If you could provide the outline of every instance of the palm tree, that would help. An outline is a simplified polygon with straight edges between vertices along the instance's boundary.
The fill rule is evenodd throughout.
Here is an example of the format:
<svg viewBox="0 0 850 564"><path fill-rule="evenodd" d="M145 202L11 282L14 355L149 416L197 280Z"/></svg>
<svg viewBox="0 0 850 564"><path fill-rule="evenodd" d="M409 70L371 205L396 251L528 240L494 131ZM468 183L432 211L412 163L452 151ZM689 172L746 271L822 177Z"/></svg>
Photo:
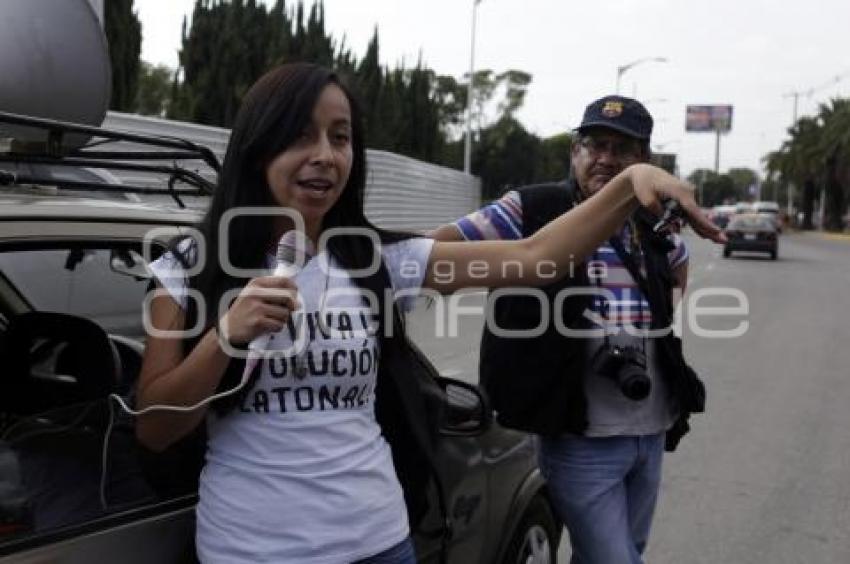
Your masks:
<svg viewBox="0 0 850 564"><path fill-rule="evenodd" d="M824 186L824 227L830 230L839 230L843 228L842 218L850 193L850 99L832 99L829 104L821 104L817 116L800 118L789 130L789 139L785 141L780 149L767 155L764 160L771 177L778 176L782 182L793 182L803 187L803 228L811 228L811 218L813 205L818 186Z"/></svg>
<svg viewBox="0 0 850 564"><path fill-rule="evenodd" d="M765 159L770 176L778 176L785 182L791 182L803 187L802 207L803 211L803 229L812 229L812 215L815 192L815 188L822 172L824 159L821 152L820 142L822 135L822 127L818 117L802 117L788 131L791 139L786 140L778 151L770 153Z"/></svg>
<svg viewBox="0 0 850 564"><path fill-rule="evenodd" d="M847 199L847 193L850 188L850 99L833 99L829 105L821 105L818 117L822 120L823 126L820 149L824 157L825 218L824 224L827 230L839 231L843 229L842 217Z"/></svg>

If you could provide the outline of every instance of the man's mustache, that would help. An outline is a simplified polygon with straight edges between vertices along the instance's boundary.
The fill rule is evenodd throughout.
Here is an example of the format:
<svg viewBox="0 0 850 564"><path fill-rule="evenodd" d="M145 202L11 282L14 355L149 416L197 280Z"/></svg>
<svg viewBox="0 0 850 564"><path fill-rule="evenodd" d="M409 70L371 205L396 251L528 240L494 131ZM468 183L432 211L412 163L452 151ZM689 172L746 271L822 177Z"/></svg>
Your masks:
<svg viewBox="0 0 850 564"><path fill-rule="evenodd" d="M604 175L615 176L618 172L617 168L601 166L596 166L591 169L590 174L593 176L600 175Z"/></svg>

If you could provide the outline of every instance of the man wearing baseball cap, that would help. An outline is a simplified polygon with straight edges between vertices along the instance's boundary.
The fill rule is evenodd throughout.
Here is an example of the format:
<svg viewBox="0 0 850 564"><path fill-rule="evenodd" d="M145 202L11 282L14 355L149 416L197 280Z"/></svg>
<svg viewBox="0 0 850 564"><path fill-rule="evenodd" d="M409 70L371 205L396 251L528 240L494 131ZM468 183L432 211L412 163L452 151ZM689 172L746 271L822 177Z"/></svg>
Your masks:
<svg viewBox="0 0 850 564"><path fill-rule="evenodd" d="M541 301L526 295L493 297L488 303L496 327L485 326L481 347L480 376L502 426L539 434L539 458L553 508L570 533L574 564L625 564L642 562L660 485L663 450L673 450L688 427L688 415L704 408L704 387L682 356L681 341L670 331L676 290L683 290L687 279L688 252L678 235L654 230L656 219L638 211L614 237L588 257L576 257L576 267L567 279L544 288L549 315L541 313ZM588 104L572 143L570 177L564 182L534 185L511 190L500 199L431 234L440 240L515 239L527 237L578 201L590 197L629 165L649 161L653 119L642 104L632 98L610 95ZM520 337L520 331L541 326L546 330L533 337Z"/></svg>
<svg viewBox="0 0 850 564"><path fill-rule="evenodd" d="M611 178L630 164L648 161L650 156L649 143L653 125L652 117L641 103L635 100L620 96L605 96L587 106L580 126L576 129L577 137L571 155L572 172L576 175L578 186L584 196L588 196L596 192Z"/></svg>

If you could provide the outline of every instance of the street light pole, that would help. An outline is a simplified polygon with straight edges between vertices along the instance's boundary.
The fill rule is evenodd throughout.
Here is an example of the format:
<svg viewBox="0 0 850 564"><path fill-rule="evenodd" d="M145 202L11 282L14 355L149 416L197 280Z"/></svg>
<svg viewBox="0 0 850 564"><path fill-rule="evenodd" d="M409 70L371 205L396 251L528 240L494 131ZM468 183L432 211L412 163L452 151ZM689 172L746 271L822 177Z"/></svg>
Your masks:
<svg viewBox="0 0 850 564"><path fill-rule="evenodd" d="M630 69L645 62L668 62L667 57L645 57L617 67L616 94L620 94L620 84L622 75Z"/></svg>
<svg viewBox="0 0 850 564"><path fill-rule="evenodd" d="M477 12L477 7L482 0L473 0L472 11L471 41L470 56L470 67L467 91L466 126L464 150L464 172L471 175L471 154L472 114L474 70L474 62L475 40Z"/></svg>
<svg viewBox="0 0 850 564"><path fill-rule="evenodd" d="M793 222L793 199L794 189L793 182L789 180L787 184L787 191L786 214L788 217L788 221ZM798 117L798 104L800 95L804 93L800 91L795 91L785 94L784 97L792 97L793 99L792 127L796 124ZM811 90L808 95L811 96Z"/></svg>
<svg viewBox="0 0 850 564"><path fill-rule="evenodd" d="M715 132L716 133L715 154L714 172L719 175L720 153L720 147L721 129L718 127Z"/></svg>
<svg viewBox="0 0 850 564"><path fill-rule="evenodd" d="M654 150L659 152L664 150L664 148L670 145L677 144L681 143L681 139L672 139L667 141L659 143L655 143L653 146Z"/></svg>

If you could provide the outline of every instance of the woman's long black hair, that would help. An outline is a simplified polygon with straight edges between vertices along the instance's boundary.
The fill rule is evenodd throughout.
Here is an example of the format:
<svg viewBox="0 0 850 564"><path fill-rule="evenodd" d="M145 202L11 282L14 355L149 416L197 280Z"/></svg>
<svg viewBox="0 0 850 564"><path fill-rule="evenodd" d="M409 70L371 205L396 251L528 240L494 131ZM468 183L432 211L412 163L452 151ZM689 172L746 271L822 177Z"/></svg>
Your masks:
<svg viewBox="0 0 850 564"><path fill-rule="evenodd" d="M266 166L278 155L287 149L310 123L314 107L324 88L331 83L338 86L347 97L351 111L351 139L353 158L349 179L339 198L323 218L322 229L341 226L373 229L383 243L408 238L409 234L391 232L377 228L364 215L364 197L366 178L366 156L362 113L354 96L336 74L328 69L310 63L291 63L276 67L261 77L245 95L233 126L217 189L212 197L208 211L197 227L205 245L189 247L204 250L203 266L188 282L190 288L198 291L205 301L204 332L215 325L220 313L220 301L226 291L245 286L249 280L226 273L219 262L219 226L226 211L241 207L278 207L266 180ZM227 233L227 246L230 264L243 269L263 269L266 264L266 255L275 245L274 215L234 218ZM342 236L328 239L328 251L345 269L369 267L375 250L366 237ZM232 362L218 389L230 389L240 379L243 363ZM176 240L170 248L185 267L195 264L195 252L186 252L187 247ZM193 327L198 319L197 303L189 299L185 327ZM217 407L226 409L233 406L238 398L230 396ZM184 341L184 349L188 352L198 341L198 337Z"/></svg>

